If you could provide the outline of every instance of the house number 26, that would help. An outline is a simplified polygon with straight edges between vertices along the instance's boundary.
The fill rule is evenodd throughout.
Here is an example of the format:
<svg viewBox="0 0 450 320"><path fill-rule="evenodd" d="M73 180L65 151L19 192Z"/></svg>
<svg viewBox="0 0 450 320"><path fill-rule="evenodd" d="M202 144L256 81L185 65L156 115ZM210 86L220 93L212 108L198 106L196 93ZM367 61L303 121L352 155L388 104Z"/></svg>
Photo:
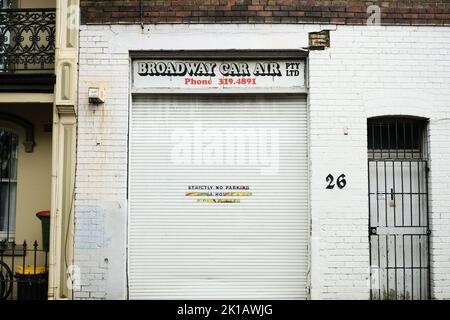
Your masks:
<svg viewBox="0 0 450 320"><path fill-rule="evenodd" d="M340 189L344 189L347 184L347 182L345 178L346 177L344 173L337 178L336 183L335 185L334 181L335 179L333 175L331 174L330 174L326 177L326 181L328 184L326 188L327 189L334 189L337 184L338 188Z"/></svg>

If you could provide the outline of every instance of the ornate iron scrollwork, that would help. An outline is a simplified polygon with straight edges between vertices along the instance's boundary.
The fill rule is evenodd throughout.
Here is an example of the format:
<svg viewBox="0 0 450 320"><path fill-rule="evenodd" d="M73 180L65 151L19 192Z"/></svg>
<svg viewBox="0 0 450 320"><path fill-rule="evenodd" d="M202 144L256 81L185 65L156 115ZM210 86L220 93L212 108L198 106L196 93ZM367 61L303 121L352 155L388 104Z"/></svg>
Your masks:
<svg viewBox="0 0 450 320"><path fill-rule="evenodd" d="M56 13L54 9L0 9L0 72L10 72L26 70L53 70L55 59L55 29Z"/></svg>

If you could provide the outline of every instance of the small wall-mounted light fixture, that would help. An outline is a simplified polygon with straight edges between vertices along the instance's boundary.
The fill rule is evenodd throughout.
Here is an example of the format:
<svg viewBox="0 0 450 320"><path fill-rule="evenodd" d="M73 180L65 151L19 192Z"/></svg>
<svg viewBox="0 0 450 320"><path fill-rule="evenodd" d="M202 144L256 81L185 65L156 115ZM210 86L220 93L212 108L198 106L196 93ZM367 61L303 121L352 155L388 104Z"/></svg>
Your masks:
<svg viewBox="0 0 450 320"><path fill-rule="evenodd" d="M88 89L88 93L89 103L92 104L98 105L103 103L105 102L106 94L105 89L101 87L89 87Z"/></svg>

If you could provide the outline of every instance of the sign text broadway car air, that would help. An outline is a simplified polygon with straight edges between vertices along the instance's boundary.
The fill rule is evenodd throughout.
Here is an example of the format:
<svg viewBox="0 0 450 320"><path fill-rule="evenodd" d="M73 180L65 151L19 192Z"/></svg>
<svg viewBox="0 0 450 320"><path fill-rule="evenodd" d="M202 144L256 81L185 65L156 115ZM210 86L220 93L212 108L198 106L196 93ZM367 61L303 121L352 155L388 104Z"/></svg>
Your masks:
<svg viewBox="0 0 450 320"><path fill-rule="evenodd" d="M224 76L240 77L245 76L282 76L281 69L281 65L277 62L257 62L254 66L250 66L249 63L244 62L234 63L225 62L219 64L215 62L174 62L170 61L166 62L162 61L155 61L151 62L138 62L138 74L141 76L201 76L212 77L216 76L217 72ZM288 66L292 64L297 66L300 63L291 62Z"/></svg>
<svg viewBox="0 0 450 320"><path fill-rule="evenodd" d="M226 60L195 60L166 59L162 60L134 60L133 65L133 92L140 93L168 92L214 92L239 91L248 93L259 90L264 93L277 91L290 92L298 92L305 88L305 61L300 59L270 60L236 60L232 61Z"/></svg>

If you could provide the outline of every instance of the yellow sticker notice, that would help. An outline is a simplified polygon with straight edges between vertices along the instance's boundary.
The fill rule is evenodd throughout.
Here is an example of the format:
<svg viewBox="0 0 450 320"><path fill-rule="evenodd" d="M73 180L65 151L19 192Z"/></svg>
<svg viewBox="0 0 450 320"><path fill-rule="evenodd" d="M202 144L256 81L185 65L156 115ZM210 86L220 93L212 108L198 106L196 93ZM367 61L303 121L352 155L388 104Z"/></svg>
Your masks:
<svg viewBox="0 0 450 320"><path fill-rule="evenodd" d="M249 192L226 192L228 193L216 192L212 193L212 192L207 193L205 192L188 192L187 191L186 196L191 197L207 197L220 196L247 197L253 196L253 194Z"/></svg>
<svg viewBox="0 0 450 320"><path fill-rule="evenodd" d="M197 199L197 202L200 203L239 203L242 201L239 199Z"/></svg>
<svg viewBox="0 0 450 320"><path fill-rule="evenodd" d="M186 196L190 197L205 196L212 196L212 193L195 192L188 192L187 191Z"/></svg>
<svg viewBox="0 0 450 320"><path fill-rule="evenodd" d="M234 196L245 197L249 197L253 195L252 193L248 192L228 192L230 193L225 193L222 195L227 196Z"/></svg>

